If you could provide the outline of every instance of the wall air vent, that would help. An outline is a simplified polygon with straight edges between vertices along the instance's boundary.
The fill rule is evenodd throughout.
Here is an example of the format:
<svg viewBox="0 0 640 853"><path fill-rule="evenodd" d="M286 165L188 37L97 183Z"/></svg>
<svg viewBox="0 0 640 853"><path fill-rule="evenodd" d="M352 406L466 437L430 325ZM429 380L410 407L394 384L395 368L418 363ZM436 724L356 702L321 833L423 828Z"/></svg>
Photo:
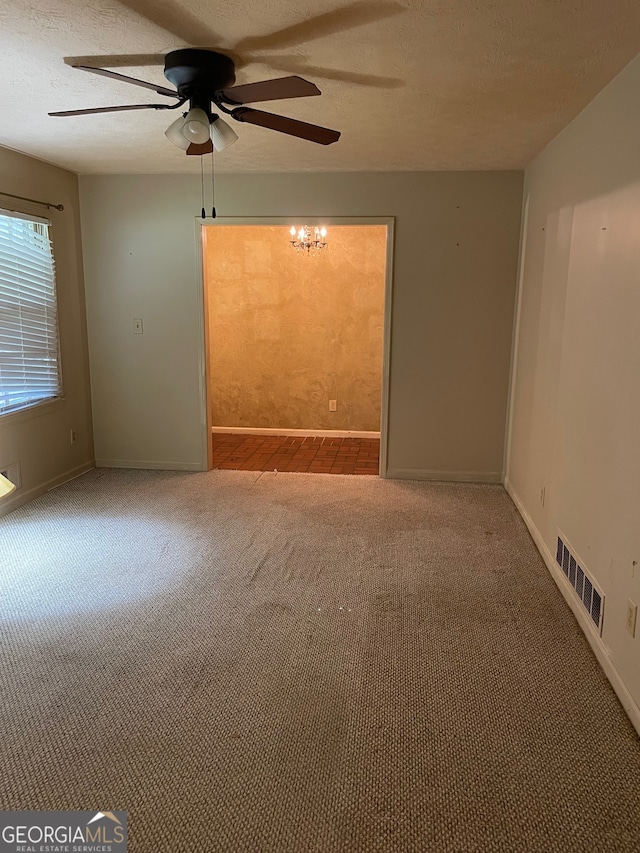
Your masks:
<svg viewBox="0 0 640 853"><path fill-rule="evenodd" d="M602 635L602 630L604 610L604 596L602 592L597 586L590 575L569 547L564 536L559 535L557 541L556 561L593 622L599 634Z"/></svg>

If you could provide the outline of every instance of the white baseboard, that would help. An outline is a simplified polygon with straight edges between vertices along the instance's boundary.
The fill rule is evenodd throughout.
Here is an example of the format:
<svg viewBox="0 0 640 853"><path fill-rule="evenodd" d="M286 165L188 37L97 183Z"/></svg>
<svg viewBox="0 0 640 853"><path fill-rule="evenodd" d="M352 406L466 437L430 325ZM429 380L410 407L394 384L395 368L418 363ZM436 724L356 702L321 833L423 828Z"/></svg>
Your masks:
<svg viewBox="0 0 640 853"><path fill-rule="evenodd" d="M44 483L25 491L20 488L13 492L11 498L4 500L0 503L0 518L21 506L35 499L48 491L85 473L95 467L93 459L73 468Z"/></svg>
<svg viewBox="0 0 640 853"><path fill-rule="evenodd" d="M388 479L411 480L438 481L495 484L502 483L502 474L498 472L452 471L447 471L423 469L408 469L388 468L386 475Z"/></svg>
<svg viewBox="0 0 640 853"><path fill-rule="evenodd" d="M212 434L220 433L235 434L278 435L292 437L320 437L343 438L359 438L380 439L380 431L336 430L314 430L292 429L233 427L212 426L211 429Z"/></svg>
<svg viewBox="0 0 640 853"><path fill-rule="evenodd" d="M202 466L200 462L187 463L168 461L139 460L99 459L95 459L95 467L100 468L119 468L149 470L170 470L194 472L198 472L203 470Z"/></svg>
<svg viewBox="0 0 640 853"><path fill-rule="evenodd" d="M634 727L640 736L640 708L633 698L612 661L607 648L594 630L591 622L567 583L564 575L557 564L553 555L548 549L544 540L507 477L504 478L504 486L525 523L554 581L573 613L599 663Z"/></svg>

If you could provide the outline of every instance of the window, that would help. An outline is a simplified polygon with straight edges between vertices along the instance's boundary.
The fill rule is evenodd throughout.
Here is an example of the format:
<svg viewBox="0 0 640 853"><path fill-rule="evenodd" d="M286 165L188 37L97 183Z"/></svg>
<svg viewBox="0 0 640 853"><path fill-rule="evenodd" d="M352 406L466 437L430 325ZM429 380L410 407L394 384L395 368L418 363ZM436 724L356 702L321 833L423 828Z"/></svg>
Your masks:
<svg viewBox="0 0 640 853"><path fill-rule="evenodd" d="M48 221L0 210L0 416L61 396L61 387L54 264Z"/></svg>

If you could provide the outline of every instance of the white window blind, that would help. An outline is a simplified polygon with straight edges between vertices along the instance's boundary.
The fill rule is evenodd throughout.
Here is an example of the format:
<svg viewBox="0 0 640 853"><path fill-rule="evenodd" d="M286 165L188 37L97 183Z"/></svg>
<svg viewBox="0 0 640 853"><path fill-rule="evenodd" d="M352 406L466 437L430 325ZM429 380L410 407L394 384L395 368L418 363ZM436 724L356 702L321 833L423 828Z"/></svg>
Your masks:
<svg viewBox="0 0 640 853"><path fill-rule="evenodd" d="M21 409L61 395L55 278L54 263L47 221L0 210L0 415Z"/></svg>

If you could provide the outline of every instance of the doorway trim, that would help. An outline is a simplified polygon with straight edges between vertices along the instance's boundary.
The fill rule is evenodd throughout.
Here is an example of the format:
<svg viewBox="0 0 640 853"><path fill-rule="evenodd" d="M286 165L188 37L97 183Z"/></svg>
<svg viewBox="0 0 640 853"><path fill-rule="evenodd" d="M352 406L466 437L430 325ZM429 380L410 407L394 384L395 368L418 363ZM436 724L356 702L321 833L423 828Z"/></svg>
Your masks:
<svg viewBox="0 0 640 853"><path fill-rule="evenodd" d="M383 326L383 346L380 439L379 476L386 479L388 468L388 443L392 314L395 231L395 217L293 215L286 217L222 217L214 219L196 218L196 269L200 292L198 318L201 331L198 343L198 354L200 389L200 420L202 436L201 470L211 470L213 466L211 432L212 425L209 392L209 335L207 283L204 277L203 248L203 228L222 226L291 226L294 220L313 226L368 225L384 225L387 229Z"/></svg>

